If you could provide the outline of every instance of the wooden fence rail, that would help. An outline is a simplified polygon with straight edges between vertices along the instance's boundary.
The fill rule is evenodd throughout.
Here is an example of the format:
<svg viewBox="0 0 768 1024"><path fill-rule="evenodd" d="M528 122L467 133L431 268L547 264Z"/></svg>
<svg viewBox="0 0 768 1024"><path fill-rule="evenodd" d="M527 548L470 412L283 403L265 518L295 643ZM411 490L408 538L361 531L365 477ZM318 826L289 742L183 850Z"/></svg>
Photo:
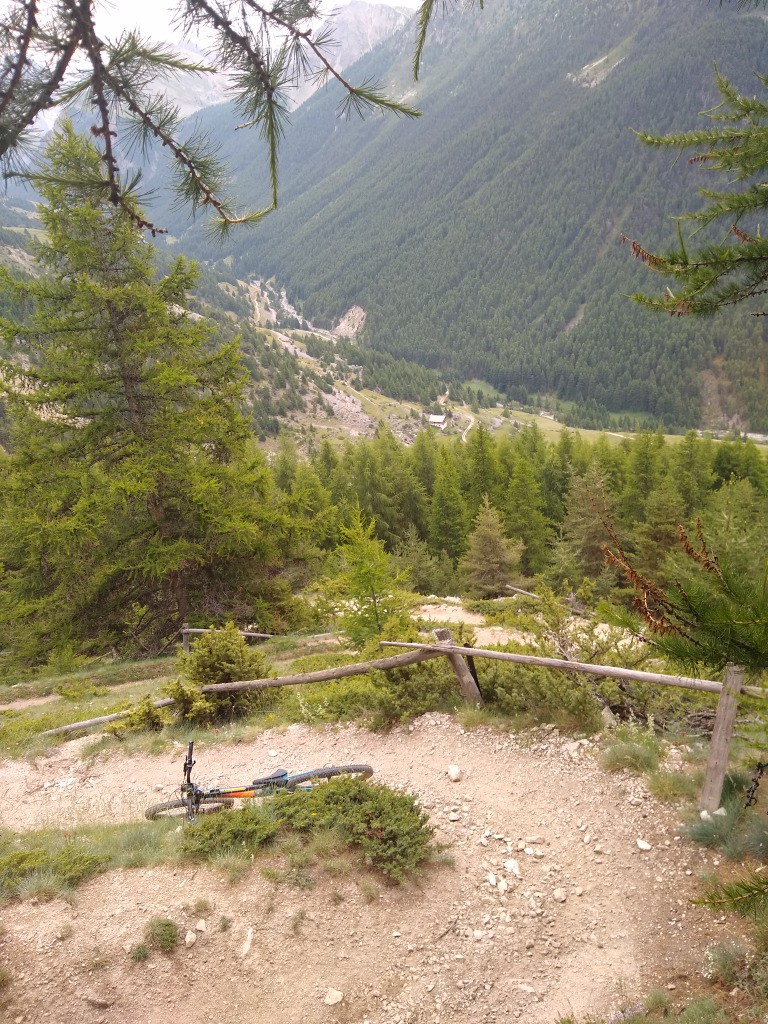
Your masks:
<svg viewBox="0 0 768 1024"><path fill-rule="evenodd" d="M196 635L204 634L215 630L208 628L191 628L185 622L180 631L182 639L182 647L184 654L188 655L190 652L190 637ZM246 631L238 631L239 635L245 637L255 639L270 639L276 635L266 633Z"/></svg>
<svg viewBox="0 0 768 1024"><path fill-rule="evenodd" d="M768 689L742 685L744 669L738 666L727 666L723 682L695 678L577 662L491 650L455 646L451 647L454 656L464 655L532 666L538 666L646 683L666 685L719 694L719 698L704 785L700 801L701 810L711 813L719 808L738 705L739 692L758 697L768 697ZM380 646L441 651L441 644L430 645L414 643L382 641Z"/></svg>
<svg viewBox="0 0 768 1024"><path fill-rule="evenodd" d="M461 694L467 701L482 704L483 700L471 667L475 658L483 658L651 684L670 685L687 689L718 694L719 698L705 781L701 799L701 809L710 812L716 810L720 802L740 693L761 697L768 696L768 689L742 685L744 669L734 666L727 667L723 682L535 656L459 646L454 642L448 629L435 630L438 642L430 644L382 641L381 647L408 648L406 653L370 661L288 676L205 685L201 688L203 693L248 691L329 681L379 670L386 671L444 656L457 677ZM131 712L121 712L48 730L41 735L63 734L121 719ZM185 627L182 632L188 648L189 635L209 631ZM155 707L166 707L175 703L171 698L153 702ZM266 634L246 633L242 635L266 638Z"/></svg>
<svg viewBox="0 0 768 1024"><path fill-rule="evenodd" d="M445 654L443 649L436 652L428 651L415 651L363 663L357 663L296 675L220 684L210 684L200 687L203 693L256 690L335 680L350 676L366 674L371 671L393 669L435 658ZM98 725L105 724L127 717L131 712L130 710L81 721L44 731L41 735L65 734ZM157 708L172 706L175 702L172 698L168 698L152 702L153 706Z"/></svg>

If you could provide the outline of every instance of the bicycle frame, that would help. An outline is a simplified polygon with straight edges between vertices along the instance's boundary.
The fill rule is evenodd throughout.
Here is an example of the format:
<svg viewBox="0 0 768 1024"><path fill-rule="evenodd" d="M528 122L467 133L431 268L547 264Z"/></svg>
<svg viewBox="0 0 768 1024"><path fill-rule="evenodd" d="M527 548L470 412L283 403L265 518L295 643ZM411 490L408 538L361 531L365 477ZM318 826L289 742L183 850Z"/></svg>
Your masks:
<svg viewBox="0 0 768 1024"><path fill-rule="evenodd" d="M310 790L319 782L340 776L354 776L368 778L374 773L370 765L331 765L320 768L310 769L293 774L282 768L242 786L202 788L192 780L192 770L196 762L193 756L194 743L190 740L183 768L183 779L179 792L180 799L148 807L145 814L151 820L168 813L172 815L182 811L189 822L194 822L199 814L221 810L232 805L234 799L251 799L258 796L265 796L281 791L293 791Z"/></svg>

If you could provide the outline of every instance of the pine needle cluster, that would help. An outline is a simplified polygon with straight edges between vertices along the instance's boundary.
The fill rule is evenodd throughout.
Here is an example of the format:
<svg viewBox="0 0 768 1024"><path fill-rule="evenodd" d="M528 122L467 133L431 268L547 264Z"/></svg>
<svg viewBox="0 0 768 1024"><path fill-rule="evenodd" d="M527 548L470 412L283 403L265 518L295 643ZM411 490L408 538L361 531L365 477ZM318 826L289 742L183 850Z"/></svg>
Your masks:
<svg viewBox="0 0 768 1024"><path fill-rule="evenodd" d="M50 108L76 103L92 113L91 135L100 148L101 164L96 174L80 175L77 183L85 191L101 190L114 206L123 208L138 226L155 234L165 230L139 216L136 203L140 174L127 172L134 153L160 149L170 155L177 201L194 212L202 208L214 211L213 224L222 232L236 224L256 222L276 207L278 198L278 154L288 115L290 90L304 80L334 79L344 88L343 113L387 110L408 117L419 116L415 109L386 95L377 82L369 80L354 85L336 70L332 61L334 41L331 30L312 31L321 13L320 4L309 0L278 0L264 5L253 0L180 0L175 20L187 38L199 33L211 39L211 66L183 59L171 49L146 40L136 32L128 32L111 41L96 28L96 0L10 0L0 18L0 156L5 174L23 174L24 151L31 141L36 118ZM179 107L166 99L163 82L181 75L206 75L218 71L228 75L234 100L245 121L238 128L257 128L266 143L272 202L265 209L241 212L227 192L226 170L207 137L185 126Z"/></svg>

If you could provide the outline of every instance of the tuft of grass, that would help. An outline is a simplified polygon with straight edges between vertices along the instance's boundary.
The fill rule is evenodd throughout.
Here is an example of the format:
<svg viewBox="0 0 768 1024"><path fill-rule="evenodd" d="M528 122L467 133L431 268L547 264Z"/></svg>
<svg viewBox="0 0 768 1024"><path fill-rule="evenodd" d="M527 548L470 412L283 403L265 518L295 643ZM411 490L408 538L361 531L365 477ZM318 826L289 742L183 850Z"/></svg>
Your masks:
<svg viewBox="0 0 768 1024"><path fill-rule="evenodd" d="M350 856L333 856L322 861L322 868L325 873L331 877L340 877L349 874L353 867L353 862Z"/></svg>
<svg viewBox="0 0 768 1024"><path fill-rule="evenodd" d="M219 920L219 930L222 932L226 932L230 930L232 924L232 920L228 916L222 915Z"/></svg>
<svg viewBox="0 0 768 1024"><path fill-rule="evenodd" d="M705 952L703 972L705 977L715 983L727 988L733 987L739 980L743 969L746 952L741 945L731 942L719 942L708 947Z"/></svg>
<svg viewBox="0 0 768 1024"><path fill-rule="evenodd" d="M768 954L768 914L764 911L758 912L755 917L755 923L753 937L753 942L756 953L762 957Z"/></svg>
<svg viewBox="0 0 768 1024"><path fill-rule="evenodd" d="M179 940L179 930L177 924L168 918L160 917L154 917L147 923L146 934L147 942L162 952L168 954L174 950Z"/></svg>
<svg viewBox="0 0 768 1024"><path fill-rule="evenodd" d="M73 888L60 876L50 869L42 868L26 873L21 880L16 883L14 895L21 900L31 899L46 900L61 899L70 903L73 898Z"/></svg>
<svg viewBox="0 0 768 1024"><path fill-rule="evenodd" d="M639 775L658 771L661 749L660 744L652 732L634 727L621 727L615 731L608 745L602 753L600 759L604 768L609 771L617 771L626 770Z"/></svg>
<svg viewBox="0 0 768 1024"><path fill-rule="evenodd" d="M150 951L149 946L144 941L133 946L130 952L130 956L133 962L138 963L142 963L148 960L150 955Z"/></svg>
<svg viewBox="0 0 768 1024"><path fill-rule="evenodd" d="M304 908L300 908L292 917L291 922L291 929L294 935L300 934L302 926L306 918L306 911Z"/></svg>
<svg viewBox="0 0 768 1024"><path fill-rule="evenodd" d="M693 841L701 845L711 848L722 848L736 832L741 822L743 812L739 804L734 801L725 806L726 815L713 815L708 819L696 818L685 830L685 834Z"/></svg>
<svg viewBox="0 0 768 1024"><path fill-rule="evenodd" d="M699 781L696 777L678 772L662 770L657 770L650 773L647 780L649 789L653 796L657 799L664 802L678 802L692 799L698 791Z"/></svg>
<svg viewBox="0 0 768 1024"><path fill-rule="evenodd" d="M654 990L645 998L645 1007L647 1012L652 1013L657 1013L665 1016L668 1015L670 1007L670 999L668 993L662 990Z"/></svg>
<svg viewBox="0 0 768 1024"><path fill-rule="evenodd" d="M768 815L752 813L747 815L744 833L744 851L748 856L764 862L768 861Z"/></svg>
<svg viewBox="0 0 768 1024"><path fill-rule="evenodd" d="M211 912L212 906L208 899L204 898L199 898L192 904L184 904L181 909L187 916L203 917Z"/></svg>
<svg viewBox="0 0 768 1024"><path fill-rule="evenodd" d="M465 705L456 712L456 719L464 729L469 730L485 727L501 731L509 728L510 719L495 708L486 706Z"/></svg>
<svg viewBox="0 0 768 1024"><path fill-rule="evenodd" d="M378 885L372 880L368 878L363 878L358 880L357 885L362 895L366 902L371 903L379 899L380 895L380 890Z"/></svg>
<svg viewBox="0 0 768 1024"><path fill-rule="evenodd" d="M306 848L311 860L319 860L323 862L330 858L337 857L345 851L347 846L344 836L337 827L319 828L312 833Z"/></svg>
<svg viewBox="0 0 768 1024"><path fill-rule="evenodd" d="M0 970L0 991L1 991L9 987L12 981L12 975L9 969L2 967Z"/></svg>
<svg viewBox="0 0 768 1024"><path fill-rule="evenodd" d="M252 867L252 859L243 853L231 849L213 854L209 860L212 866L225 874L230 885L235 885L242 881Z"/></svg>
<svg viewBox="0 0 768 1024"><path fill-rule="evenodd" d="M337 889L333 889L330 894L331 901L334 905L338 905L344 902L345 898L342 892Z"/></svg>
<svg viewBox="0 0 768 1024"><path fill-rule="evenodd" d="M715 1000L710 998L696 1000L688 1005L678 1018L679 1024L729 1024L728 1017L725 1012L720 1008Z"/></svg>

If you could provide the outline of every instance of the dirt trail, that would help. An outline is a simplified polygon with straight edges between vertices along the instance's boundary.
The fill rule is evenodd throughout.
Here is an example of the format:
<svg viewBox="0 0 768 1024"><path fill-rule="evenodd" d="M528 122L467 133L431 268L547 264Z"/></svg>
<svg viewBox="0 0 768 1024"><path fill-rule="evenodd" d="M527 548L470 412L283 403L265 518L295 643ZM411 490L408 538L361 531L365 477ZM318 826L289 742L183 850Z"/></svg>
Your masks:
<svg viewBox="0 0 768 1024"><path fill-rule="evenodd" d="M299 725L265 734L250 744L197 747L199 781L241 782L277 764L293 769L333 762L371 762L379 779L416 792L444 842L450 843L455 864L432 868L418 886L382 889L371 903L352 876L330 877L318 869L312 890L272 885L256 870L232 887L216 871L174 867L111 873L80 888L74 907L61 902L14 905L4 908L0 957L14 974L6 1010L10 1021L61 1024L153 1024L183 1018L193 1024L344 1022L351 1024L457 1024L514 1020L547 1024L568 1013L607 1012L620 992L630 997L660 984L679 996L701 966L701 952L726 926L688 900L698 894L696 877L712 865L711 855L679 839L674 812L654 803L637 780L603 774L586 746L545 729L521 738L484 729L466 733L447 716L430 714L385 736L350 727L314 729ZM18 829L88 820L131 820L175 788L181 775L182 748L160 757L118 755L86 765L78 760L79 740L34 763L6 762L3 766L6 823ZM213 906L193 946L135 965L128 955L150 917L164 913L194 932L197 919L182 910L201 897ZM463 778L453 784L445 774L448 764L459 764ZM330 988L344 994L336 1006L324 1002ZM231 919L230 930L218 930L221 914ZM653 847L641 853L637 838ZM251 929L250 950L242 952Z"/></svg>

